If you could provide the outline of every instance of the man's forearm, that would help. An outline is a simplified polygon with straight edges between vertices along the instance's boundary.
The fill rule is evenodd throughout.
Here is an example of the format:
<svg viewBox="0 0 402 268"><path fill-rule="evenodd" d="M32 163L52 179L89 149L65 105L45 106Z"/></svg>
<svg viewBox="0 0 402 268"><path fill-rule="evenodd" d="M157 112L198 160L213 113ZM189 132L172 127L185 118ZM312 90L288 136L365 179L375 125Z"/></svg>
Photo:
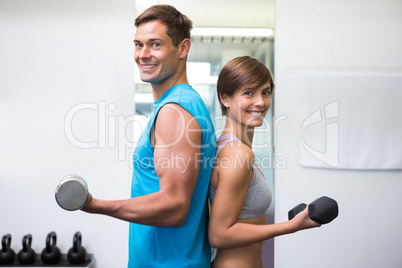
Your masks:
<svg viewBox="0 0 402 268"><path fill-rule="evenodd" d="M151 194L124 200L105 200L92 198L82 210L89 213L100 214L106 215L126 221L141 224L155 226L180 226L184 221L188 211L184 203L167 196L162 192L159 192Z"/></svg>

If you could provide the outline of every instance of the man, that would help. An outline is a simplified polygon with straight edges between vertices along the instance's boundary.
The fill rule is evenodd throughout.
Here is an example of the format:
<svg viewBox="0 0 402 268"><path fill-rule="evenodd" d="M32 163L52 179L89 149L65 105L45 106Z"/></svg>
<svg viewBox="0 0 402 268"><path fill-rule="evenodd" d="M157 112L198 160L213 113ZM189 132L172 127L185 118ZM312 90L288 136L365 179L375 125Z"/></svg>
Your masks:
<svg viewBox="0 0 402 268"><path fill-rule="evenodd" d="M186 72L187 55L191 46L190 33L192 22L173 7L168 5L155 5L144 11L134 22L137 29L135 36L135 59L140 71L140 76L143 81L151 83L154 100L154 109L147 126L138 142L133 158L134 164L131 199L110 201L95 199L90 195L87 205L82 209L86 212L104 214L130 222L129 249L129 260L128 267L210 267L210 248L208 240L207 224L208 218L207 192L215 150L215 137L213 124L207 109L201 98L188 83Z"/></svg>

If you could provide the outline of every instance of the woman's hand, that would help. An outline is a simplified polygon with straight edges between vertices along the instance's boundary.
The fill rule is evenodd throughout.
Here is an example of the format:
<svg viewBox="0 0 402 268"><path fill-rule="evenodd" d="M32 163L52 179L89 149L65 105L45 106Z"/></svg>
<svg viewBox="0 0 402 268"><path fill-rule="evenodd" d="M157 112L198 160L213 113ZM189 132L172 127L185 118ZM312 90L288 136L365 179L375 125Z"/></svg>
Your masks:
<svg viewBox="0 0 402 268"><path fill-rule="evenodd" d="M317 223L309 218L308 207L308 205L304 210L297 214L291 221L294 225L294 231L296 232L301 230L313 228L322 226L320 225L322 224Z"/></svg>

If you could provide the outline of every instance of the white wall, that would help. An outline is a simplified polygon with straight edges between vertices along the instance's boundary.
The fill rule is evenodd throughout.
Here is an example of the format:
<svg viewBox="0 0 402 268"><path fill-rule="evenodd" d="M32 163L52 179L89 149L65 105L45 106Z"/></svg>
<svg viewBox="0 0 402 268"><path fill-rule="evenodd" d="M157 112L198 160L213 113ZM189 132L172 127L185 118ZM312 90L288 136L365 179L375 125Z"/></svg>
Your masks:
<svg viewBox="0 0 402 268"><path fill-rule="evenodd" d="M400 206L402 202L402 172L398 170L389 171L347 170L303 168L297 162L299 143L297 116L295 109L297 102L296 93L292 85L292 70L300 70L337 72L396 73L402 75L402 36L400 35L402 2L395 0L376 1L372 0L358 1L276 0L275 74L276 87L275 98L275 117L283 119L276 125L276 156L286 160L286 167L275 169L275 221L280 222L287 220L287 211L298 203L311 201L320 196L325 195L335 198L338 202L341 214L333 222L318 229L304 231L275 239L275 268L311 267L386 267L402 267L401 243L402 239L402 216ZM381 87L373 98L381 98ZM402 151L402 147L393 149Z"/></svg>
<svg viewBox="0 0 402 268"><path fill-rule="evenodd" d="M134 2L129 0L110 1L104 0L67 1L59 0L0 0L0 205L0 236L10 232L13 238L11 246L17 252L22 248L22 236L30 232L33 236L33 249L39 254L44 247L46 235L53 230L58 234L58 245L64 254L71 247L73 234L79 230L83 236L83 245L91 253L95 254L98 268L125 267L127 262L128 224L111 218L79 212L66 212L55 203L54 192L59 181L67 174L76 173L86 179L94 196L106 199L121 199L130 197L131 171L128 144L133 134L129 116L134 114L133 41ZM76 105L86 105L87 109L78 111L65 128L65 118ZM66 137L66 130L71 126L75 139ZM87 144L72 144L78 140ZM89 145L94 148L82 148Z"/></svg>

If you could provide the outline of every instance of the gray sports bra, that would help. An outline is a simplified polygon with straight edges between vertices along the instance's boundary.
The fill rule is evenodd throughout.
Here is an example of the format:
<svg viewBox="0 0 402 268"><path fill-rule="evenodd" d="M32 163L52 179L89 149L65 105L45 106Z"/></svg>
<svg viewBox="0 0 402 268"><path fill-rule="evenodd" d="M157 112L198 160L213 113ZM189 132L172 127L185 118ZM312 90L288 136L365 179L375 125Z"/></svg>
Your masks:
<svg viewBox="0 0 402 268"><path fill-rule="evenodd" d="M238 219L247 219L259 217L264 216L268 214L268 209L271 203L272 199L272 194L268 183L263 174L256 164L254 162L253 167L253 180L249 183L246 198L241 212ZM230 135L226 135L219 138L217 142L225 140L217 149L215 157L217 157L221 149L226 145L232 141L237 141L241 142L236 136ZM208 197L212 205L215 196L216 190L210 184L208 192Z"/></svg>

